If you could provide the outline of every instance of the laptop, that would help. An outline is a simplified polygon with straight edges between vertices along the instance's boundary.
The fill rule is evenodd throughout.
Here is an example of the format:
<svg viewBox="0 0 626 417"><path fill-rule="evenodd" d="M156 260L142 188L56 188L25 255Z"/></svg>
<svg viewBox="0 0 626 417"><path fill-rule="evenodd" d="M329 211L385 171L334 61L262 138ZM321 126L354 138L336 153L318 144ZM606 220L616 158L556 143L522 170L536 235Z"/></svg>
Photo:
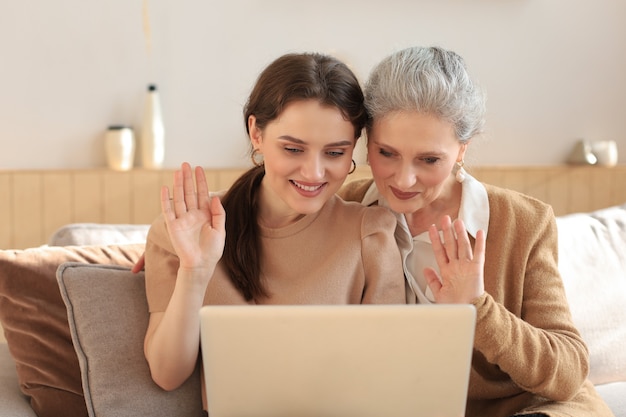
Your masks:
<svg viewBox="0 0 626 417"><path fill-rule="evenodd" d="M476 315L472 305L326 305L248 306L205 306L200 310L201 330L201 347L209 417L459 417L464 415L467 395Z"/></svg>

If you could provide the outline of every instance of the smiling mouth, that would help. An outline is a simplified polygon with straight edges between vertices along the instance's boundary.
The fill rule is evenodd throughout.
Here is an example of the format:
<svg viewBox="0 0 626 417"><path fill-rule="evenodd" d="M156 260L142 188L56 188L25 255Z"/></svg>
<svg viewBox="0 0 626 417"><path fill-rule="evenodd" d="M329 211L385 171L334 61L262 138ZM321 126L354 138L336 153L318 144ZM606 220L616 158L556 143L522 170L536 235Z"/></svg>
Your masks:
<svg viewBox="0 0 626 417"><path fill-rule="evenodd" d="M390 187L392 192L396 198L400 199L401 200L407 200L413 198L421 193L417 192L404 192L397 189L393 187Z"/></svg>
<svg viewBox="0 0 626 417"><path fill-rule="evenodd" d="M293 180L290 180L291 183L298 188L306 192L315 192L319 190L326 185L325 184L325 183L313 186L309 185L305 185L297 182Z"/></svg>

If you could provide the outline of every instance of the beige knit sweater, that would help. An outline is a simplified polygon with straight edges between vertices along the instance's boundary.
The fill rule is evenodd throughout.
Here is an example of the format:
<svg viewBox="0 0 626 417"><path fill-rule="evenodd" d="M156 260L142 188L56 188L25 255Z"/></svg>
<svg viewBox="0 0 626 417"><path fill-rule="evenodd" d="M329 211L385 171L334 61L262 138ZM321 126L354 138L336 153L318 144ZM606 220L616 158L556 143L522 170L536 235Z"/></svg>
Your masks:
<svg viewBox="0 0 626 417"><path fill-rule="evenodd" d="M406 299L404 278L401 266L399 250L395 242L394 233L396 221L394 216L388 209L380 207L364 207L357 203L347 203L335 196L318 213L305 216L297 222L279 229L261 228L262 239L262 277L270 296L257 302L261 304L317 304L404 303ZM150 312L161 312L165 310L173 292L179 263L168 236L164 220L160 215L152 225L149 231L146 246L146 289ZM245 299L233 285L220 261L206 291L203 304L245 304Z"/></svg>
<svg viewBox="0 0 626 417"><path fill-rule="evenodd" d="M466 416L472 417L508 417L516 414L541 413L554 417L579 416L609 417L613 415L587 378L589 364L587 348L573 323L557 263L558 240L555 218L551 207L535 199L513 191L485 185L488 194L490 213L486 246L485 294L473 302L477 309L477 320ZM339 194L347 200L361 201L366 191L373 185L371 180L361 180L344 185Z"/></svg>

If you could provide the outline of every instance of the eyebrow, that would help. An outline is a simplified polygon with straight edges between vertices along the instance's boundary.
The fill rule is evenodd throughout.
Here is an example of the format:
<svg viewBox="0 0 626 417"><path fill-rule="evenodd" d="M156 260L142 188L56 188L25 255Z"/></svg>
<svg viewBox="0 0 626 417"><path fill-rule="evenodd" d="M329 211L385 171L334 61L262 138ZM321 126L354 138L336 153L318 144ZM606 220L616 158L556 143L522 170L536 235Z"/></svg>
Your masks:
<svg viewBox="0 0 626 417"><path fill-rule="evenodd" d="M440 157L447 154L444 152L437 151L433 151L431 152L422 152L414 156L416 157L416 158L428 156L433 156ZM396 153L400 153L398 150L391 146L380 142L378 141L373 140L372 142L379 147L384 148L391 151Z"/></svg>
<svg viewBox="0 0 626 417"><path fill-rule="evenodd" d="M305 145L306 145L306 142L300 139L293 137L289 135L283 135L278 137L278 139L287 141L298 144ZM354 144L352 141L348 140L344 140L342 141L334 142L326 145L325 147L337 147L350 146Z"/></svg>
<svg viewBox="0 0 626 417"><path fill-rule="evenodd" d="M385 148L390 151L398 153L398 152L394 147L384 143L379 142L381 141L375 140L371 140L376 146L380 147Z"/></svg>

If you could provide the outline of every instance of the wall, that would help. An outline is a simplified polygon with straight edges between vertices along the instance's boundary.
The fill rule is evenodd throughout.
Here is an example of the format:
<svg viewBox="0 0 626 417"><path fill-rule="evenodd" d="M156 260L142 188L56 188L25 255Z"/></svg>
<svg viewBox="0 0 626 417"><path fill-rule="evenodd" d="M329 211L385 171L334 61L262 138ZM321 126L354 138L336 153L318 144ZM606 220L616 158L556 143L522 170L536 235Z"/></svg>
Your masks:
<svg viewBox="0 0 626 417"><path fill-rule="evenodd" d="M144 89L150 81L159 84L167 130L166 167L174 167L184 160L210 167L239 167L248 165L241 109L257 73L271 60L284 52L312 50L333 53L347 61L363 81L376 61L393 50L414 44L443 46L460 52L488 95L488 132L471 147L470 162L477 164L545 165L562 163L578 138L618 140L621 164L626 163L626 4L623 0L389 0L381 3L370 0L248 0L210 1L192 0L22 1L0 0L0 169L96 168L105 165L102 141L103 130L112 123L139 126ZM144 9L147 5L149 31L144 25Z"/></svg>

